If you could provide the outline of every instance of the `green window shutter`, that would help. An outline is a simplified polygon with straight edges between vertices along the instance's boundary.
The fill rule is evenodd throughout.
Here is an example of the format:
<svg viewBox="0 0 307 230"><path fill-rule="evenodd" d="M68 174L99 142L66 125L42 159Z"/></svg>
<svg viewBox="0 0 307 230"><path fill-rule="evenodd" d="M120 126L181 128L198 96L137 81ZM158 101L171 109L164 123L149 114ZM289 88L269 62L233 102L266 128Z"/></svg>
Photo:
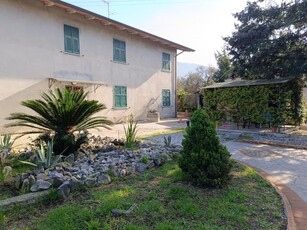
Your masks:
<svg viewBox="0 0 307 230"><path fill-rule="evenodd" d="M64 44L65 52L77 54L80 54L80 50L79 35L79 29L71 26L65 25L64 26Z"/></svg>
<svg viewBox="0 0 307 230"><path fill-rule="evenodd" d="M167 89L163 89L162 92L162 102L163 106L170 106L170 90Z"/></svg>
<svg viewBox="0 0 307 230"><path fill-rule="evenodd" d="M162 70L170 71L170 54L166 53L162 53Z"/></svg>
<svg viewBox="0 0 307 230"><path fill-rule="evenodd" d="M124 41L116 40L118 39L113 39L113 61L126 63L126 43Z"/></svg>
<svg viewBox="0 0 307 230"><path fill-rule="evenodd" d="M127 87L123 86L115 86L114 89L114 107L117 108L123 108L127 107Z"/></svg>

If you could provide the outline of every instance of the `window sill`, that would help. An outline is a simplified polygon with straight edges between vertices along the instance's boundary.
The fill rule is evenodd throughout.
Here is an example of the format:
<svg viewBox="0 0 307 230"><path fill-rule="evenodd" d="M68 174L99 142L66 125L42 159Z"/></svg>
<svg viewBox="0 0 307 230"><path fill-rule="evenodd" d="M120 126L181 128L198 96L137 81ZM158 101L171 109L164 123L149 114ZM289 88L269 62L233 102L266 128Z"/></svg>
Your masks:
<svg viewBox="0 0 307 230"><path fill-rule="evenodd" d="M131 108L129 107L114 107L111 109L116 110L126 110Z"/></svg>
<svg viewBox="0 0 307 230"><path fill-rule="evenodd" d="M69 55L77 57L84 57L84 55L73 53L66 52L64 51L59 51L62 53L66 55Z"/></svg>
<svg viewBox="0 0 307 230"><path fill-rule="evenodd" d="M172 71L163 69L160 71L167 73L172 73L170 72Z"/></svg>
<svg viewBox="0 0 307 230"><path fill-rule="evenodd" d="M119 61L109 60L113 63L125 65L130 65L130 64L126 62L121 62Z"/></svg>

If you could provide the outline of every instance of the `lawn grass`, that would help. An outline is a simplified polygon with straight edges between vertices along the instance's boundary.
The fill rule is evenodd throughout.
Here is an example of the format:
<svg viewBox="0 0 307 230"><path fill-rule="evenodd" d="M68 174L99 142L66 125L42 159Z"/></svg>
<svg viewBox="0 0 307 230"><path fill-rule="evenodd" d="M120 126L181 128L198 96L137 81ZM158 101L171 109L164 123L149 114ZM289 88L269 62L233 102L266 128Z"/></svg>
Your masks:
<svg viewBox="0 0 307 230"><path fill-rule="evenodd" d="M17 206L3 212L7 217L7 230L16 227L20 229L41 229L45 230L78 229L124 229L128 230L147 229L211 229L286 229L286 223L283 206L281 199L272 186L267 182L257 175L255 171L236 163L232 172L233 178L227 186L221 189L202 189L181 181L181 172L176 163L172 162L159 168L150 170L139 176L132 176L120 179L106 186L90 189L85 192L72 195L69 200L63 203L49 198L39 204ZM111 211L116 208L126 210L134 204L138 206L130 213L126 215L114 216Z"/></svg>
<svg viewBox="0 0 307 230"><path fill-rule="evenodd" d="M165 135L170 134L182 132L186 129L184 128L178 128L180 129L175 129L167 130L159 132L155 132L150 134L143 135L138 137L138 139L142 140L148 138L148 137L152 137L161 135Z"/></svg>

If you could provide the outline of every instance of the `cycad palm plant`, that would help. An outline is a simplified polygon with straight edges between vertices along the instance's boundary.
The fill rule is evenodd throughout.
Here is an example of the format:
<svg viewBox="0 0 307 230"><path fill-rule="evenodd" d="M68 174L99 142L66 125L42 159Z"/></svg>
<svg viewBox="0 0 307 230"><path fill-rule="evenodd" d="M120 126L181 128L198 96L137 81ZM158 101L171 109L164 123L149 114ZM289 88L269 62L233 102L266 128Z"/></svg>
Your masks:
<svg viewBox="0 0 307 230"><path fill-rule="evenodd" d="M42 99L28 100L21 102L22 105L34 111L35 115L23 113L13 113L6 119L16 121L16 122L7 125L7 127L21 126L30 128L32 129L22 133L23 135L30 134L46 134L53 137L54 141L54 152L57 154L63 153L65 155L70 153L78 148L86 139L84 135L82 135L76 140L74 133L77 132L86 131L89 129L102 127L109 129L112 122L101 116L97 116L93 117L94 114L106 108L105 105L95 100L87 100L88 92L80 91L74 91L67 89L62 90L57 89L53 91L50 90L49 94L45 93L42 94Z"/></svg>

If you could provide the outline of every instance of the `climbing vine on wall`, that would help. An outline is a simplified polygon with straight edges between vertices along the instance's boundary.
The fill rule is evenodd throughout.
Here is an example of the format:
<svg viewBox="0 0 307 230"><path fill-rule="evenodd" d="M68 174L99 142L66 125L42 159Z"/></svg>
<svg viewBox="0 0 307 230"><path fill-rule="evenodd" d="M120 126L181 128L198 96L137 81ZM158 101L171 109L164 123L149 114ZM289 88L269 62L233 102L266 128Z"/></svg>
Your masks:
<svg viewBox="0 0 307 230"><path fill-rule="evenodd" d="M227 120L238 123L248 121L256 123L267 124L275 126L283 124L300 124L302 120L302 91L303 83L301 79L296 79L284 84L277 84L256 86L242 87L225 88L203 89L204 101L204 108L211 118L213 120L218 120L223 121Z"/></svg>

